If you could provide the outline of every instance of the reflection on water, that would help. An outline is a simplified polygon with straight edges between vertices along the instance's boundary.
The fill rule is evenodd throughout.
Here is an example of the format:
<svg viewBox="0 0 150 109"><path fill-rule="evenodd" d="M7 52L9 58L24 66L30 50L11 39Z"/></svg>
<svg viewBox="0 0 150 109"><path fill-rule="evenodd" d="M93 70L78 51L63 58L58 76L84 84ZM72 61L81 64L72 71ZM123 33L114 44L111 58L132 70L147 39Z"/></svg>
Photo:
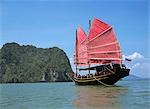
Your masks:
<svg viewBox="0 0 150 109"><path fill-rule="evenodd" d="M127 88L125 87L114 86L112 87L96 86L75 86L77 87L75 92L77 96L76 97L74 101L74 104L77 109L121 109L121 106L120 106L117 98L121 95L125 93L127 90Z"/></svg>

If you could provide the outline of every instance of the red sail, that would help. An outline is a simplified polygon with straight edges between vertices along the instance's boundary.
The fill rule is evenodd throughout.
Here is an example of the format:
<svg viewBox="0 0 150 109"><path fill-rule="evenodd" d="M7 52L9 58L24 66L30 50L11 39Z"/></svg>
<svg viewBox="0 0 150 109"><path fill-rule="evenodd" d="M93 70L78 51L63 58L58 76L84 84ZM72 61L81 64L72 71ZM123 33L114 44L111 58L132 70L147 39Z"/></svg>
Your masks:
<svg viewBox="0 0 150 109"><path fill-rule="evenodd" d="M79 66L83 66L87 64L87 51L86 42L86 38L87 38L85 33L81 27L78 27L77 32L76 40L76 44L74 56L74 60L75 64L77 64Z"/></svg>
<svg viewBox="0 0 150 109"><path fill-rule="evenodd" d="M89 64L93 64L92 63L96 64L100 64L115 63L121 64L122 62L122 58L120 46L114 33L112 27L99 20L95 18L91 26L88 38L87 48L88 54L88 60Z"/></svg>

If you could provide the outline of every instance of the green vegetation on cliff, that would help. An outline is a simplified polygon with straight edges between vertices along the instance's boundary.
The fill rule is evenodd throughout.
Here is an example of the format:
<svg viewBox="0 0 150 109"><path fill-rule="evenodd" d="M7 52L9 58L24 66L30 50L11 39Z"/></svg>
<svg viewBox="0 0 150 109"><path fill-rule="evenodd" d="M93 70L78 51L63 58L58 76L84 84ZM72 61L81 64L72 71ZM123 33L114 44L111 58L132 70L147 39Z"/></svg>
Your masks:
<svg viewBox="0 0 150 109"><path fill-rule="evenodd" d="M37 48L34 46L30 45L24 46L26 45L20 46L19 44L15 43L6 43L0 50L0 81L1 83L14 82L36 82L40 81L44 73L46 81L70 81L68 77L66 75L67 72L72 72L71 66L67 56L66 56L65 52L57 47L49 48L45 49L41 48Z"/></svg>

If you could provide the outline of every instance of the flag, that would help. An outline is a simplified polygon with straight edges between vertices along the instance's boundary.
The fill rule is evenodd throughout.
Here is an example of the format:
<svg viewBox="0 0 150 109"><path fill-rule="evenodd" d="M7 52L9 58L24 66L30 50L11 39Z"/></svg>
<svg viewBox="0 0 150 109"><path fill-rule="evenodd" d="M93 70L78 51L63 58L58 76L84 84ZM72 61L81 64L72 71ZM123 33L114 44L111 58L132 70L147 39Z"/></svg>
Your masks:
<svg viewBox="0 0 150 109"><path fill-rule="evenodd" d="M125 58L125 61L133 61L131 59Z"/></svg>

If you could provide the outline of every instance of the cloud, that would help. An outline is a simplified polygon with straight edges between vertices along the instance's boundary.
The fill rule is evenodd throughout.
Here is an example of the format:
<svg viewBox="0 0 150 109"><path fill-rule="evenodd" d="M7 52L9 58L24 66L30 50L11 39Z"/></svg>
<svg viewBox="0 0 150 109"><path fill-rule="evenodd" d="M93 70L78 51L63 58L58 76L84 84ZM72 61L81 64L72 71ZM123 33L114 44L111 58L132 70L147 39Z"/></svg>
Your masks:
<svg viewBox="0 0 150 109"><path fill-rule="evenodd" d="M131 74L141 77L146 78L150 78L150 58L143 57L145 56L140 53L136 52L135 52L129 55L123 55L123 60L126 60L124 59L127 58L133 60L130 62L126 62L124 61L124 63L125 63L127 67L131 69L130 74Z"/></svg>
<svg viewBox="0 0 150 109"><path fill-rule="evenodd" d="M132 68L131 66L132 69L137 68L141 65L138 61L137 63L133 64Z"/></svg>
<svg viewBox="0 0 150 109"><path fill-rule="evenodd" d="M133 54L126 56L127 55L123 55L123 60L125 60L125 58L132 59L130 60L143 59L144 57L144 56L137 52L134 52Z"/></svg>
<svg viewBox="0 0 150 109"><path fill-rule="evenodd" d="M150 63L148 62L142 61L144 62L139 62L135 63L130 67L133 69L143 69L150 68Z"/></svg>

